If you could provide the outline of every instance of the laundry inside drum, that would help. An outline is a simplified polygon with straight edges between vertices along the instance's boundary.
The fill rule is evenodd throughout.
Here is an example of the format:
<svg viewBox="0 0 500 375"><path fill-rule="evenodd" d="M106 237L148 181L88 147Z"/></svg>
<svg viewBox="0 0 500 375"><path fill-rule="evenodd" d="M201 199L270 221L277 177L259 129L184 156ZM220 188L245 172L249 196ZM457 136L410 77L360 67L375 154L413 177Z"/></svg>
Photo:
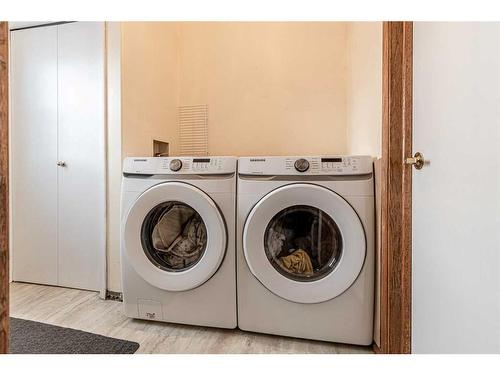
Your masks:
<svg viewBox="0 0 500 375"><path fill-rule="evenodd" d="M141 242L145 253L150 261L158 267L167 271L179 272L193 267L201 258L206 250L207 242L207 229L200 215L191 207L184 203L176 201L172 201L162 203L154 207L146 216L143 222L141 230Z"/></svg>
<svg viewBox="0 0 500 375"><path fill-rule="evenodd" d="M284 276L296 281L313 281L321 279L334 270L342 254L342 239L340 231L334 220L321 209L305 205L295 205L282 210L273 217L266 228L264 246L267 257L275 269Z"/></svg>

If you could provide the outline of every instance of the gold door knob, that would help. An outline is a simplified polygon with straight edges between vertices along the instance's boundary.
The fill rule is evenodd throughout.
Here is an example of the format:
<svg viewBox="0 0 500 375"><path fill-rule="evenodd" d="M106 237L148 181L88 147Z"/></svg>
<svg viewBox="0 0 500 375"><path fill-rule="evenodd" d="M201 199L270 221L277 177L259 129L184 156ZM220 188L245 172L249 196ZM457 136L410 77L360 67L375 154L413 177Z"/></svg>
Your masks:
<svg viewBox="0 0 500 375"><path fill-rule="evenodd" d="M405 160L405 164L412 165L418 170L422 169L425 163L425 160L423 156L424 155L419 152L416 152L414 156L415 157L406 158Z"/></svg>

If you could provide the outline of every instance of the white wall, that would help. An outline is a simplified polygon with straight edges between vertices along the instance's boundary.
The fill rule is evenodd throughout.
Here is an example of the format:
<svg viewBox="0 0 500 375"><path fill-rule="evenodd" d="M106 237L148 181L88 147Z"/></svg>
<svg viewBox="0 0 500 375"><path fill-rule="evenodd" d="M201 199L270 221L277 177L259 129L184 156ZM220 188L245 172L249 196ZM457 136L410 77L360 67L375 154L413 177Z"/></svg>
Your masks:
<svg viewBox="0 0 500 375"><path fill-rule="evenodd" d="M122 145L121 110L121 24L117 22L108 22L106 25L106 46L107 68L107 289L113 291L121 291L120 268L120 195L122 171Z"/></svg>
<svg viewBox="0 0 500 375"><path fill-rule="evenodd" d="M347 27L347 73L346 96L347 151L351 154L366 154L377 157L381 157L382 99L382 22L350 22Z"/></svg>

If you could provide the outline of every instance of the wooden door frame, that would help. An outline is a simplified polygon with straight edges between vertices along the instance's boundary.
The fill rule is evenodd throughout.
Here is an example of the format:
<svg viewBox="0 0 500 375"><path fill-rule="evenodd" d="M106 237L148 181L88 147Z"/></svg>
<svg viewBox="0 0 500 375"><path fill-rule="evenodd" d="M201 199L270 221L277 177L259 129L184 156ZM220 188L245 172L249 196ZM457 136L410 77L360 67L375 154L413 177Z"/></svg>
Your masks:
<svg viewBox="0 0 500 375"><path fill-rule="evenodd" d="M413 61L413 22L383 22L383 106L381 182L381 215L380 284L380 347L375 346L376 351L382 353L411 353L411 258L412 236L411 217L412 203L412 166L404 164L404 159L412 155L412 99Z"/></svg>
<svg viewBox="0 0 500 375"><path fill-rule="evenodd" d="M9 216L9 212L8 181L9 177L8 132L8 64L9 59L8 54L8 40L9 34L7 22L0 22L0 353L8 353L9 321Z"/></svg>

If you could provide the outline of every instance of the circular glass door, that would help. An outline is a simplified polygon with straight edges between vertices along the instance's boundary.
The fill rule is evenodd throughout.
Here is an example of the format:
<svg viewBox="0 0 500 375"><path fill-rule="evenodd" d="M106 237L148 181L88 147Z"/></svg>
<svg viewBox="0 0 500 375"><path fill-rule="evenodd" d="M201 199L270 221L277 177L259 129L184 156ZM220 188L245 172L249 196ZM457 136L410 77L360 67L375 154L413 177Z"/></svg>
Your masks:
<svg viewBox="0 0 500 375"><path fill-rule="evenodd" d="M137 273L149 283L161 289L173 291L183 291L195 288L207 281L217 270L221 263L225 254L227 237L225 223L218 208L209 196L199 189L189 184L178 182L166 182L152 187L139 196L127 214L123 230L124 248L128 260Z"/></svg>
<svg viewBox="0 0 500 375"><path fill-rule="evenodd" d="M202 257L206 249L207 241L207 230L202 218L192 207L184 203L176 201L168 201L157 205L147 214L143 222L141 232L141 239L142 247L146 255L153 264L166 271L173 272L184 271L194 266Z"/></svg>
<svg viewBox="0 0 500 375"><path fill-rule="evenodd" d="M366 250L365 234L360 219L352 207L341 197L329 189L317 185L297 183L284 186L273 191L266 195L253 207L245 223L243 235L243 248L246 261L253 275L268 289L275 294L290 301L302 303L314 303L323 302L336 297L349 288L358 276L363 266Z"/></svg>
<svg viewBox="0 0 500 375"><path fill-rule="evenodd" d="M305 205L295 205L279 211L271 220L267 226L264 239L264 249L269 260L275 269L284 276L293 280L306 282L318 280L326 276L333 271L341 258L342 250L342 239L339 228L333 219L321 209Z"/></svg>

